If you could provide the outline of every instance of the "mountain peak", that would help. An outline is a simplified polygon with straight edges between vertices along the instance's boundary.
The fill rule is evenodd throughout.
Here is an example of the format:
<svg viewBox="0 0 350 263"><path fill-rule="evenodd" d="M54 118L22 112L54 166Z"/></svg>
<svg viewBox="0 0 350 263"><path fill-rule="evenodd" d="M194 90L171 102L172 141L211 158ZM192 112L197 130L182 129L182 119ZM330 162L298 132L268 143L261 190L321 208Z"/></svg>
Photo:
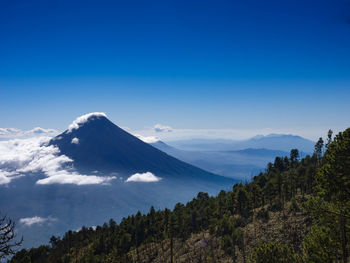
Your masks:
<svg viewBox="0 0 350 263"><path fill-rule="evenodd" d="M291 137L296 138L301 138L301 137L296 135L290 134L286 134L270 133L272 134L262 135L260 134L253 137L251 139L257 140L267 138L279 138L286 137L284 138L288 137L293 138Z"/></svg>
<svg viewBox="0 0 350 263"><path fill-rule="evenodd" d="M162 178L171 178L179 180L194 178L200 180L213 183L226 182L230 182L231 179L224 178L213 174L188 164L168 155L136 137L119 127L106 118L106 114L102 113L89 113L78 118L70 125L68 130L57 136L50 141L50 145L58 147L60 153L68 157L72 160L73 167L82 173L89 173L92 171L98 171L103 174L117 173L122 176L128 176L132 174L149 172Z"/></svg>
<svg viewBox="0 0 350 263"><path fill-rule="evenodd" d="M93 112L81 116L77 118L69 125L68 130L67 132L69 133L73 131L75 129L77 129L86 123L95 119L106 118L107 118L107 115L105 113L101 112Z"/></svg>

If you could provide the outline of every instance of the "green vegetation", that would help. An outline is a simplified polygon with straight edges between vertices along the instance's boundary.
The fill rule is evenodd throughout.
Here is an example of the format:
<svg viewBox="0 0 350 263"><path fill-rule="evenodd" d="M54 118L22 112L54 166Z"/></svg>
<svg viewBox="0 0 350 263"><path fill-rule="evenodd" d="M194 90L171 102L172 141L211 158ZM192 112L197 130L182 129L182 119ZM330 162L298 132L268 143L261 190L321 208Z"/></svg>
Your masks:
<svg viewBox="0 0 350 263"><path fill-rule="evenodd" d="M50 241L50 246L42 246L28 250L21 250L11 259L13 263L28 262L215 262L349 262L349 228L350 206L350 128L332 139L332 131L329 132L324 155L324 143L322 138L316 143L314 155L300 159L298 149L291 150L290 157L276 157L275 161L267 165L266 171L254 177L251 182L233 185L232 191L222 191L214 198L202 192L185 205L177 203L172 211L168 209L157 211L152 207L147 214L138 213L123 219L119 224L112 220L95 229L83 227L79 232L68 231L62 238L53 236Z"/></svg>

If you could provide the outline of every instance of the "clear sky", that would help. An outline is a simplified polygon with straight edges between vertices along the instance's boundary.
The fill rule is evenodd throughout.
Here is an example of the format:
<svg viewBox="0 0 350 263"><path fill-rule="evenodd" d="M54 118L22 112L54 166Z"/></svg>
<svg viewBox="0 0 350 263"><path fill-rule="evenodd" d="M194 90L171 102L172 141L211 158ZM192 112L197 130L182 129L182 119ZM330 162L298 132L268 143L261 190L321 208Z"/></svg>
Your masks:
<svg viewBox="0 0 350 263"><path fill-rule="evenodd" d="M208 130L240 130L238 133L281 132L298 134L312 139L325 134L329 127L337 131L350 126L350 0L294 0L194 1L140 0L80 1L68 0L32 1L0 0L0 127L12 127L30 129L36 126L63 130L78 116L93 111L106 112L110 119L119 125L137 131L146 131L158 123L178 129L203 131Z"/></svg>

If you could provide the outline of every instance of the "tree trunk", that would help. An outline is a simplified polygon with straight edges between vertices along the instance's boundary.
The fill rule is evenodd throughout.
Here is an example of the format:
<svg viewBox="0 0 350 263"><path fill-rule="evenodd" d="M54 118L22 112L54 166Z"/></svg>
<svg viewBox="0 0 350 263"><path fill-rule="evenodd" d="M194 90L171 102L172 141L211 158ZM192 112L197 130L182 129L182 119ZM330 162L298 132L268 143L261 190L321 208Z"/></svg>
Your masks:
<svg viewBox="0 0 350 263"><path fill-rule="evenodd" d="M347 263L347 259L348 257L347 252L347 248L346 231L346 220L342 213L340 216L339 220L340 224L340 233L341 239L342 255L342 259L343 263Z"/></svg>
<svg viewBox="0 0 350 263"><path fill-rule="evenodd" d="M136 254L137 262L141 261L140 260L139 256L138 245L136 248Z"/></svg>
<svg viewBox="0 0 350 263"><path fill-rule="evenodd" d="M246 254L245 239L245 232L243 232L242 240L243 244L242 249L243 259L243 263L246 263Z"/></svg>
<svg viewBox="0 0 350 263"><path fill-rule="evenodd" d="M170 244L170 262L173 263L173 237L171 237Z"/></svg>
<svg viewBox="0 0 350 263"><path fill-rule="evenodd" d="M233 248L232 257L233 263L237 262L236 261L236 255L235 244L233 244Z"/></svg>

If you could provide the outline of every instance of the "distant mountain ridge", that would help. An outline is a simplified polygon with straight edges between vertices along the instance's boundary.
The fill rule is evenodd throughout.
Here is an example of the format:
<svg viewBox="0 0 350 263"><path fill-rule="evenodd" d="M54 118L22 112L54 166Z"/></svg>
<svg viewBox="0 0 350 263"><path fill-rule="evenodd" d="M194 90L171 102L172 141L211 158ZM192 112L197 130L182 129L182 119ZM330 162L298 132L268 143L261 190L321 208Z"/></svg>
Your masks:
<svg viewBox="0 0 350 263"><path fill-rule="evenodd" d="M289 152L291 149L296 148L300 151L306 153L312 153L314 149L315 142L297 135L285 134L270 134L265 136L261 135L258 135L249 139L240 141L236 140L216 139L195 139L172 141L166 142L171 146L173 146L179 149L187 150L210 151L224 151L243 150L248 148L259 149L279 150L282 151Z"/></svg>
<svg viewBox="0 0 350 263"><path fill-rule="evenodd" d="M266 164L269 162L273 162L277 156L281 157L290 155L285 151L265 149L258 149L250 148L242 150L221 151L207 150L209 151L189 150L181 150L168 145L160 140L154 143L149 143L153 146L181 160L211 172L240 180L250 180L250 178L266 168Z"/></svg>

